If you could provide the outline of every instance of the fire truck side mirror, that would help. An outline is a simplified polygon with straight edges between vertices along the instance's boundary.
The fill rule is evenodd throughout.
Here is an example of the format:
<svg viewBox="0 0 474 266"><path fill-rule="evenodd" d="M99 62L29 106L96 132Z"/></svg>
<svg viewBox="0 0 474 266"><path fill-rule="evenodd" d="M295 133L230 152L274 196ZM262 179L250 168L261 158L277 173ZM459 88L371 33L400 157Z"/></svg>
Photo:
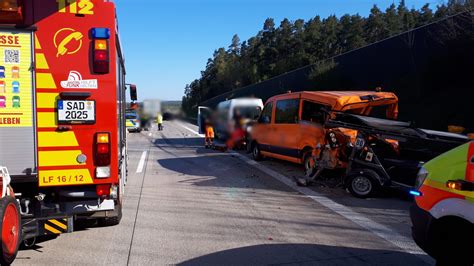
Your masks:
<svg viewBox="0 0 474 266"><path fill-rule="evenodd" d="M137 90L136 85L132 85L134 84L130 85L130 95L131 101L137 101Z"/></svg>

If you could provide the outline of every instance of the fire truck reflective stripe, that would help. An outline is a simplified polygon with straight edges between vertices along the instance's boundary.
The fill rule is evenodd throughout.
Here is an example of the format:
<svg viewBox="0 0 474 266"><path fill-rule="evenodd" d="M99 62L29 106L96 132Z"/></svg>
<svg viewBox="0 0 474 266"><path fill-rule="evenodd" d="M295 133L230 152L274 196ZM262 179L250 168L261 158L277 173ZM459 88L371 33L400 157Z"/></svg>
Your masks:
<svg viewBox="0 0 474 266"><path fill-rule="evenodd" d="M61 231L58 230L48 224L45 223L44 226L45 230L50 232L54 234L61 234Z"/></svg>
<svg viewBox="0 0 474 266"><path fill-rule="evenodd" d="M46 59L44 54L42 53L36 53L36 69L49 69L49 67Z"/></svg>
<svg viewBox="0 0 474 266"><path fill-rule="evenodd" d="M62 220L58 220L50 219L52 220L48 220L48 222L53 224L64 230L67 230L67 223L65 224L60 221Z"/></svg>
<svg viewBox="0 0 474 266"><path fill-rule="evenodd" d="M55 108L56 106L56 100L59 96L59 94L57 93L37 93L37 107L40 108Z"/></svg>
<svg viewBox="0 0 474 266"><path fill-rule="evenodd" d="M79 150L73 150L69 151L40 151L39 154L39 167L56 166L71 166L84 165L77 161L77 157L83 153Z"/></svg>
<svg viewBox="0 0 474 266"><path fill-rule="evenodd" d="M74 132L38 132L38 146L41 147L75 147L79 146L78 142L75 136Z"/></svg>
<svg viewBox="0 0 474 266"><path fill-rule="evenodd" d="M51 73L36 73L36 87L39 89L56 89L56 85L54 81L53 77Z"/></svg>
<svg viewBox="0 0 474 266"><path fill-rule="evenodd" d="M93 184L93 180L90 173L88 169L67 169L63 170L39 170L39 186L43 187L52 186L77 185Z"/></svg>
<svg viewBox="0 0 474 266"><path fill-rule="evenodd" d="M38 127L41 128L46 128L57 127L56 118L56 113L52 112L38 112L37 115L38 123Z"/></svg>
<svg viewBox="0 0 474 266"><path fill-rule="evenodd" d="M35 38L35 49L42 49L38 39L36 35Z"/></svg>

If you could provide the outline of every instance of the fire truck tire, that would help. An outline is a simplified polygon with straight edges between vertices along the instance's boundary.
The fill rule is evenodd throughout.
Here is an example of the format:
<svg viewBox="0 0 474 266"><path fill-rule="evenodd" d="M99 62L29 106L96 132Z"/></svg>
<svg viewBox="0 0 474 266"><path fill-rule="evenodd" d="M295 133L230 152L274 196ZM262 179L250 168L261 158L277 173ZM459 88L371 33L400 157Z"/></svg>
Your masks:
<svg viewBox="0 0 474 266"><path fill-rule="evenodd" d="M0 237L1 243L2 243L1 247L2 255L0 258L0 265L10 265L15 259L22 239L21 232L22 234L21 225L21 217L19 209L19 205L15 198L8 196L0 199L0 216L1 218L0 223L2 230Z"/></svg>
<svg viewBox="0 0 474 266"><path fill-rule="evenodd" d="M116 205L117 209L117 216L108 217L106 218L102 218L99 220L99 224L102 226L114 226L119 224L121 220L122 216L122 204L119 203Z"/></svg>
<svg viewBox="0 0 474 266"><path fill-rule="evenodd" d="M380 184L376 177L373 176L370 171L362 170L354 170L347 175L345 183L350 193L355 197L364 199L376 196L380 189Z"/></svg>

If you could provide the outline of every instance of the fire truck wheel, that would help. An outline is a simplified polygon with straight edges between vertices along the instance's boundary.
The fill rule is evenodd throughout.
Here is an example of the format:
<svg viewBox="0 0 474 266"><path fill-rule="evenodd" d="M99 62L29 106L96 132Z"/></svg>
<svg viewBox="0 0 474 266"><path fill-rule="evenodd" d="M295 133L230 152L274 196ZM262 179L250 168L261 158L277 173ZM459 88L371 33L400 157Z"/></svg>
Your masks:
<svg viewBox="0 0 474 266"><path fill-rule="evenodd" d="M102 218L99 220L99 224L102 226L112 226L117 225L120 223L122 216L122 205L121 203L117 203L116 207L117 209L117 216L108 217L106 218Z"/></svg>
<svg viewBox="0 0 474 266"><path fill-rule="evenodd" d="M1 239L2 244L1 247L2 255L0 258L0 265L10 265L16 258L19 247L21 240L21 219L18 202L12 197L6 196L0 200L0 216L2 219L0 220L1 228L2 228Z"/></svg>
<svg viewBox="0 0 474 266"><path fill-rule="evenodd" d="M361 170L354 170L353 172L348 174L346 181L346 185L349 191L354 197L361 198L368 198L376 195L380 187L380 185L376 178L372 176L369 172L365 172Z"/></svg>

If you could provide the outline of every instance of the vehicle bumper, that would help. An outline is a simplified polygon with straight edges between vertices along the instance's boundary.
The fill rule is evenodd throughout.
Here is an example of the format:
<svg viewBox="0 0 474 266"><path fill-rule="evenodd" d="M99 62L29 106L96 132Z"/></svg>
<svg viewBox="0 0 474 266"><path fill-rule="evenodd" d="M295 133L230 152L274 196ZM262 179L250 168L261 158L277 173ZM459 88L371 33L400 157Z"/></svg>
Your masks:
<svg viewBox="0 0 474 266"><path fill-rule="evenodd" d="M436 219L428 212L422 209L418 205L414 204L410 208L410 216L412 223L412 236L417 245L427 253L431 256L433 256L432 252L432 248L430 244L429 237L429 229L431 225Z"/></svg>
<svg viewBox="0 0 474 266"><path fill-rule="evenodd" d="M83 214L99 212L108 211L113 211L115 206L114 200L110 199L106 200L88 200L68 202L63 203L63 208L67 214L72 215L79 214Z"/></svg>
<svg viewBox="0 0 474 266"><path fill-rule="evenodd" d="M140 131L140 128L138 127L129 127L126 129L130 132L136 132Z"/></svg>

